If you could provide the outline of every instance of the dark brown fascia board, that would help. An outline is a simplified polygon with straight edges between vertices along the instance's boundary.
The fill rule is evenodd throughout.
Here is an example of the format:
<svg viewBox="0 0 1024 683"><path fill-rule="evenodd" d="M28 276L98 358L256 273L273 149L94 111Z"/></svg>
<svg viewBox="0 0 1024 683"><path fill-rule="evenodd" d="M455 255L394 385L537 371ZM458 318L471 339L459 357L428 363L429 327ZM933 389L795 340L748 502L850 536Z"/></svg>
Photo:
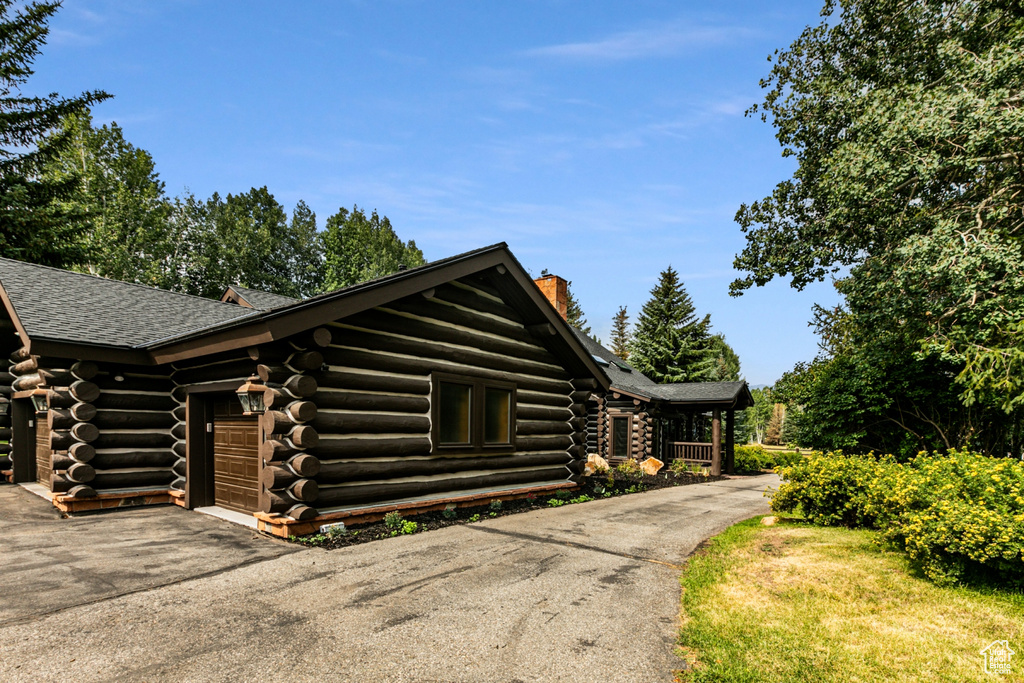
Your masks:
<svg viewBox="0 0 1024 683"><path fill-rule="evenodd" d="M102 361L122 363L132 365L150 365L155 363L147 351L126 347L102 346L42 338L35 338L29 343L30 351L33 355L81 360Z"/></svg>
<svg viewBox="0 0 1024 683"><path fill-rule="evenodd" d="M6 290L0 282L0 298L12 321L18 334L24 345L29 346L31 342L27 333L19 318Z"/></svg>
<svg viewBox="0 0 1024 683"><path fill-rule="evenodd" d="M613 384L608 391L646 402L651 402L652 397L643 395L616 387Z"/></svg>
<svg viewBox="0 0 1024 683"><path fill-rule="evenodd" d="M249 324L194 338L160 349L150 351L149 355L152 363L158 365L183 360L275 341L279 337L274 337L262 319Z"/></svg>

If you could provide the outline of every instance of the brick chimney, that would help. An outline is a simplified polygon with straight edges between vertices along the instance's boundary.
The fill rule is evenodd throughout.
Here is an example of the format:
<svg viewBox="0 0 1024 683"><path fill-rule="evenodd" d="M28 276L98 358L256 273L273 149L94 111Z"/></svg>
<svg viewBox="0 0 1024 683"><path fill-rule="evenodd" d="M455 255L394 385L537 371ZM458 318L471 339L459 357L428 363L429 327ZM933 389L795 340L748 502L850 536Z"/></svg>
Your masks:
<svg viewBox="0 0 1024 683"><path fill-rule="evenodd" d="M554 308L563 319L567 319L567 281L556 275L548 275L535 279L535 283Z"/></svg>

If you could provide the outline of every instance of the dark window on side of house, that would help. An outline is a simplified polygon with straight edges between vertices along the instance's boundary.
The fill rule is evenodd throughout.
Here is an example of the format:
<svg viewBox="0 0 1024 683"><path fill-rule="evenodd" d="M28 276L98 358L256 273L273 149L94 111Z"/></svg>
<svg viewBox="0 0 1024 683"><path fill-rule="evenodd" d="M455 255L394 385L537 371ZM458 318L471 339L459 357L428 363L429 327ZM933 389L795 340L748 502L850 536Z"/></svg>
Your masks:
<svg viewBox="0 0 1024 683"><path fill-rule="evenodd" d="M434 452L480 450L488 452L514 452L515 422L515 384L461 376L435 373L433 377L432 424L433 448Z"/></svg>
<svg viewBox="0 0 1024 683"><path fill-rule="evenodd" d="M438 440L440 444L449 445L471 445L472 402L473 386L459 383L445 381L439 383L438 428Z"/></svg>
<svg viewBox="0 0 1024 683"><path fill-rule="evenodd" d="M612 417L612 457L618 457L625 458L630 456L629 439L630 441L630 417Z"/></svg>

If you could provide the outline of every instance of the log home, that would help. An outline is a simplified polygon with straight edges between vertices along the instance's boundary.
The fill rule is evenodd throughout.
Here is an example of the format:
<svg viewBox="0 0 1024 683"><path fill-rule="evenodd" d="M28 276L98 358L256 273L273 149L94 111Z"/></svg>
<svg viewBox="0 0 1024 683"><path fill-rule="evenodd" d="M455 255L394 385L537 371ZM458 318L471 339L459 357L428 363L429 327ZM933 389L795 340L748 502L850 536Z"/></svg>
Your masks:
<svg viewBox="0 0 1024 683"><path fill-rule="evenodd" d="M216 301L0 258L0 352L11 364L1 376L0 470L9 481L27 484L67 513L157 502L247 514L262 530L279 535L307 533L330 521L378 518L389 510L418 511L576 486L587 451L587 402L594 391L606 396L610 382L597 359L553 307L503 243L301 301L233 285Z"/></svg>
<svg viewBox="0 0 1024 683"><path fill-rule="evenodd" d="M590 337L572 327L580 343L600 366L610 388L606 391L594 391L587 403L587 446L589 452L596 453L612 463L655 457L665 463L681 460L708 468L712 474L733 473L734 432L736 412L752 406L753 400L746 382L705 382L658 384ZM567 311L567 282L558 276L548 275L535 281L554 309L564 318Z"/></svg>

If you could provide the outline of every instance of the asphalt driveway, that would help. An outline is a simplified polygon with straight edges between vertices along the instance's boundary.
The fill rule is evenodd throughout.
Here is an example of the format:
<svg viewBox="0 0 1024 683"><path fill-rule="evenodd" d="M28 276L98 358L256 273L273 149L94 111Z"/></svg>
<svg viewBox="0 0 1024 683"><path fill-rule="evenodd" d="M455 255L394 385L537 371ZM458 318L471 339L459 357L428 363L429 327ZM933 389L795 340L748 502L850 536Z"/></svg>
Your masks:
<svg viewBox="0 0 1024 683"><path fill-rule="evenodd" d="M679 573L685 559L701 541L737 521L767 511L766 487L778 485L774 474L669 489L517 515L332 551L297 548L220 520L166 506L61 521L42 502L14 519L10 509L26 491L0 486L0 643L0 680L140 680L238 681L271 678L292 681L668 681L679 662L672 653L678 619Z"/></svg>

